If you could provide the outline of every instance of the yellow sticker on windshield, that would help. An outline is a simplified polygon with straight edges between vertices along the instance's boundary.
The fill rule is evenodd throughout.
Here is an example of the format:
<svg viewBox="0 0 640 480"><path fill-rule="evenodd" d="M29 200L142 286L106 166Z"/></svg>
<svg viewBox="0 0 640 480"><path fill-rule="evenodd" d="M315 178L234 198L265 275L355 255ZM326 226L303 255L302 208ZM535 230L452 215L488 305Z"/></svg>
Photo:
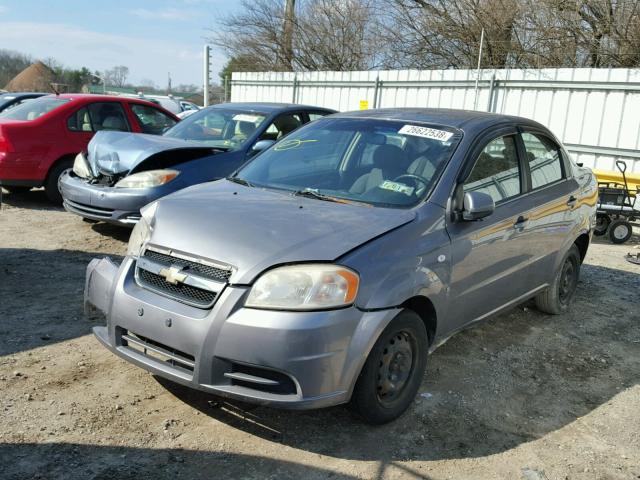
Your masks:
<svg viewBox="0 0 640 480"><path fill-rule="evenodd" d="M390 181L386 180L379 185L379 189L380 188L393 191L404 194L408 196L412 195L414 191L414 188L403 184Z"/></svg>

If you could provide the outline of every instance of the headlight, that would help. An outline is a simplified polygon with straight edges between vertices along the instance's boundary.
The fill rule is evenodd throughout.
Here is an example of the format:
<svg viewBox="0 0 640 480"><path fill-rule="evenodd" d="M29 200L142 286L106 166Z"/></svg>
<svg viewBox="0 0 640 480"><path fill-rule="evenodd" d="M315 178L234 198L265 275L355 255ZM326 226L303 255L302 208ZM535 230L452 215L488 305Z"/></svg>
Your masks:
<svg viewBox="0 0 640 480"><path fill-rule="evenodd" d="M341 266L325 264L306 264L280 267L264 273L255 283L251 290L246 302L247 307L270 309L297 310L316 310L346 306L353 303L357 294L359 283L359 275L351 270Z"/></svg>
<svg viewBox="0 0 640 480"><path fill-rule="evenodd" d="M139 256L143 248L150 238L151 234L151 228L149 223L143 216L136 224L131 234L128 245L127 251L127 255L137 257Z"/></svg>
<svg viewBox="0 0 640 480"><path fill-rule="evenodd" d="M177 177L180 172L175 170L165 169L161 170L156 170L141 172L125 177L115 184L115 188L144 188L157 186L165 184Z"/></svg>
<svg viewBox="0 0 640 480"><path fill-rule="evenodd" d="M92 173L89 166L87 161L83 153L81 151L75 158L73 166L73 171L78 177L85 178L92 178Z"/></svg>

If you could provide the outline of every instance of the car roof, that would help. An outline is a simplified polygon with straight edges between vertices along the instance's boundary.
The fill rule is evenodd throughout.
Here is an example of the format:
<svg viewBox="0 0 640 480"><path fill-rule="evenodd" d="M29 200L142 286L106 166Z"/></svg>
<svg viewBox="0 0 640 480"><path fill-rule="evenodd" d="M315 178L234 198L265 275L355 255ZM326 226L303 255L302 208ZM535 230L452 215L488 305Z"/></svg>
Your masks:
<svg viewBox="0 0 640 480"><path fill-rule="evenodd" d="M28 97L35 96L44 96L49 94L50 93L36 92L0 92L0 97L3 97L8 96L14 98Z"/></svg>
<svg viewBox="0 0 640 480"><path fill-rule="evenodd" d="M261 112L270 114L275 112L309 110L332 112L337 112L334 110L322 107L306 105L285 103L265 102L227 102L229 103L224 103L213 105L209 108L214 108L233 107L241 110Z"/></svg>
<svg viewBox="0 0 640 480"><path fill-rule="evenodd" d="M524 124L544 128L541 124L527 118L479 111L452 109L422 108L389 108L385 109L378 109L353 111L335 114L332 118L340 117L363 118L424 122L457 128L463 130L481 130L495 125L509 123Z"/></svg>

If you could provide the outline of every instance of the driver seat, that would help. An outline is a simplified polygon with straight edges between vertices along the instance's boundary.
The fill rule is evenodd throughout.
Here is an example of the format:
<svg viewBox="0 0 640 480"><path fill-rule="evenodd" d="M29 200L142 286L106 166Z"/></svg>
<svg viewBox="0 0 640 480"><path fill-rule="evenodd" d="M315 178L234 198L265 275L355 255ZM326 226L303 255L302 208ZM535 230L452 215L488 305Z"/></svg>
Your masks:
<svg viewBox="0 0 640 480"><path fill-rule="evenodd" d="M372 158L374 168L370 172L359 177L354 183L348 191L352 193L362 194L378 186L385 180L392 180L401 175L407 173L407 155L400 147L389 144L384 144L378 146L373 153Z"/></svg>

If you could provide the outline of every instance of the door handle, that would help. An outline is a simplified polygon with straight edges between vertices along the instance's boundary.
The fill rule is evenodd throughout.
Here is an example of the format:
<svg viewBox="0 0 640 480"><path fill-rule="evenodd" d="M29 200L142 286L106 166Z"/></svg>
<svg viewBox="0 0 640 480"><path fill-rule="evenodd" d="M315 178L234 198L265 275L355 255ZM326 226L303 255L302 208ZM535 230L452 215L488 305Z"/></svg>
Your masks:
<svg viewBox="0 0 640 480"><path fill-rule="evenodd" d="M573 208L575 207L577 203L577 199L575 196L571 195L568 200L567 202L567 206L571 207L569 208Z"/></svg>
<svg viewBox="0 0 640 480"><path fill-rule="evenodd" d="M528 218L527 218L523 216L519 216L513 226L517 230L521 230L525 227L527 222L528 222Z"/></svg>

